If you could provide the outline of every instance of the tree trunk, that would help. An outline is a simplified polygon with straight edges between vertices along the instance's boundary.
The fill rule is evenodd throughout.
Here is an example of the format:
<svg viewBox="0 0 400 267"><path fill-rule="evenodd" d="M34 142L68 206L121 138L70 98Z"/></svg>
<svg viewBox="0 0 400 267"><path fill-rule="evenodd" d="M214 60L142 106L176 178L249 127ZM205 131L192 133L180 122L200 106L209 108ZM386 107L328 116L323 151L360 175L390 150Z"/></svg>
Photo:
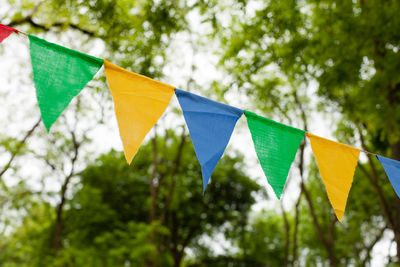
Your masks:
<svg viewBox="0 0 400 267"><path fill-rule="evenodd" d="M282 214L284 220L284 224L285 238L286 238L285 243L285 247L284 252L285 256L284 257L284 261L282 266L288 266L289 262L289 258L290 240L290 225L288 220L287 215L285 211L283 206L282 201L280 203Z"/></svg>
<svg viewBox="0 0 400 267"><path fill-rule="evenodd" d="M397 262L400 263L400 200L396 195L395 200L396 209L394 223L393 227L394 237L396 243L397 249ZM396 160L400 160L400 141L397 141L397 142L391 145L391 149L392 153L391 157Z"/></svg>
<svg viewBox="0 0 400 267"><path fill-rule="evenodd" d="M173 254L174 260L174 267L180 267L181 262L183 257L183 253L182 252L178 252Z"/></svg>
<svg viewBox="0 0 400 267"><path fill-rule="evenodd" d="M57 253L61 248L62 246L62 240L61 236L62 236L63 225L63 221L62 217L63 213L63 209L66 199L66 193L70 180L72 177L74 173L73 169L72 167L71 173L66 178L61 190L61 200L58 206L57 205L56 215L56 219L55 226L53 234L53 247ZM73 161L73 165L76 159L76 157L74 157Z"/></svg>
<svg viewBox="0 0 400 267"><path fill-rule="evenodd" d="M335 267L338 265L337 260L334 249L334 238L333 234L334 228L334 224L336 221L336 217L334 222L331 223L331 228L329 229L331 234L329 239L325 236L325 232L322 228L319 222L315 212L314 205L312 201L311 197L304 183L304 152L306 143L306 139L303 139L299 149L300 151L300 160L298 166L300 174L301 180L301 190L298 201L296 205L296 212L298 212L298 207L303 192L304 193L306 201L309 207L314 226L316 230L318 236L328 255L329 265ZM303 106L298 97L296 90L292 92L295 102L301 113L301 117L303 122L304 131L308 131L308 124L307 119L306 112ZM297 239L296 239L298 219L298 214L296 214L295 237L294 242L293 257L292 264L294 264L296 257L296 253Z"/></svg>
<svg viewBox="0 0 400 267"><path fill-rule="evenodd" d="M64 183L61 189L61 200L58 206L57 205L56 215L56 219L55 226L53 234L53 247L57 253L61 248L62 246L62 239L63 221L62 217L63 213L63 209L66 199L66 194L70 180L74 176L75 172L75 164L78 157L79 149L81 143L77 141L74 131L71 131L74 153L73 157L71 160L71 169L68 175L65 179Z"/></svg>
<svg viewBox="0 0 400 267"><path fill-rule="evenodd" d="M61 236L62 236L63 224L62 217L64 202L65 202L64 197L63 199L59 204L57 207L56 215L56 219L55 226L53 234L53 247L56 252L57 252L61 249L62 245Z"/></svg>
<svg viewBox="0 0 400 267"><path fill-rule="evenodd" d="M336 256L335 256L333 243L328 241L325 235L325 233L322 229L318 221L312 201L309 193L305 186L305 185L302 180L301 185L302 189L304 193L306 200L308 204L313 221L315 227L317 231L318 237L319 237L321 242L327 251L329 264L330 266L334 267L338 266Z"/></svg>
<svg viewBox="0 0 400 267"><path fill-rule="evenodd" d="M156 129L154 129L155 136L154 134L154 136L151 140L153 148L153 166L152 175L151 173L149 184L151 196L151 206L149 216L149 224L150 224L156 220L156 199L157 197L155 181L157 175L158 161L157 135ZM159 248L155 241L156 235L156 234L153 230L150 234L150 238L149 240L150 244L154 246L156 251L156 257L146 259L146 266L156 266L157 264L157 260L159 257Z"/></svg>

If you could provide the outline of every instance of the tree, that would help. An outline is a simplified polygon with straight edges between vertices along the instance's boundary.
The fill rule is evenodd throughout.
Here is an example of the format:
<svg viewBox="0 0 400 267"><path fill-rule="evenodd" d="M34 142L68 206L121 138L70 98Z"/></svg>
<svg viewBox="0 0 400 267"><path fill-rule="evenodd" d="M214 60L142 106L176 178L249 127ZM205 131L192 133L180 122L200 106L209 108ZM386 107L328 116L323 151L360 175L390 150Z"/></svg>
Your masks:
<svg viewBox="0 0 400 267"><path fill-rule="evenodd" d="M200 170L193 148L186 135L177 136L170 130L165 136L157 138L157 148L161 159L157 166L157 191L155 220L150 221L152 214L152 206L150 181L153 167L153 145L151 141L143 146L131 166L127 165L122 152L113 151L102 156L84 170L81 175L81 182L74 187L74 197L65 204L69 207L65 210L62 246L59 257L55 257L49 252L47 258L33 249L22 258L12 245L6 249L7 258L3 258L3 263L24 263L35 262L40 265L48 263L65 266L129 266L149 264L160 266L180 266L188 248L194 251L208 251L208 258L213 257L213 253L201 240L206 236L212 237L220 233L232 238L239 236L243 233L251 207L255 202L255 194L262 193L260 186L249 178L241 171L242 161L241 156L232 157L224 156L213 174L212 182L203 196L202 191L202 183ZM17 230L8 243L14 244L28 237L19 233L32 233L29 215L26 222ZM48 239L32 242L46 246ZM31 242L22 246L30 247ZM181 158L177 162L178 154ZM45 219L39 216L38 220Z"/></svg>
<svg viewBox="0 0 400 267"><path fill-rule="evenodd" d="M316 86L319 100L324 103L318 106L329 112L340 112L342 121L337 125L336 135L340 141L350 144L360 144L364 149L381 153L400 160L399 117L398 107L400 82L397 73L399 66L399 26L397 14L400 8L398 1L322 1L310 1L251 1L232 20L234 26L225 31L222 46L224 53L221 63L228 72L232 74L232 83L238 83L236 87L252 96L263 111L280 116L287 114L300 118L301 109L295 109L296 95L300 98L300 102L307 104L307 98L312 98L312 88ZM369 196L375 200L369 203L371 211L377 211L386 224L378 233L387 226L394 234L394 240L397 244L397 262L400 261L399 206L400 201L391 188L389 182L383 179L384 173L372 157L368 157L368 161L360 165L361 170L360 179L365 179L373 190ZM335 249L327 242L318 220L314 219L314 226L320 236L320 241L330 253L330 264L335 266ZM353 206L350 199L347 214L352 213ZM362 216L372 225L372 219ZM345 224L351 224L349 218Z"/></svg>
<svg viewBox="0 0 400 267"><path fill-rule="evenodd" d="M62 32L66 36L71 36L75 41L66 46L71 48L78 47L80 51L89 53L90 48L98 46L98 42L107 43L103 55L118 64L129 69L133 66L135 71L155 78L162 77L162 69L168 61L166 51L172 41L172 35L185 29L185 15L190 10L185 1L137 1L139 2L110 0L102 1L38 1L24 0L22 1L8 1L8 5L4 6L6 14L2 19L7 26L15 27L33 34L42 33L49 34ZM100 108L90 100L90 93L89 100L81 96L77 97L70 106L70 110L75 106L75 110L66 112L71 112L73 116L66 116L59 119L60 124L53 125L51 137L47 137L42 128L41 137L33 141L46 143L43 147L29 150L35 155L35 159L41 159L48 173L44 176L43 181L50 176L56 177L59 181L60 187L56 212L56 222L53 235L53 248L57 251L61 249L61 233L63 229L63 213L64 207L71 182L82 169L82 159L89 154L88 147L90 140L88 134L111 117L111 105L102 104ZM22 134L21 142L16 142L15 148L10 146L11 137L6 137L4 142L6 150L10 152L10 160L4 166L1 176L16 162L15 158L21 154L21 149L40 123L35 123L32 129ZM107 99L110 104L110 94L106 90L105 79L103 75L95 82L90 83L92 96L102 103ZM61 126L63 122L66 127Z"/></svg>

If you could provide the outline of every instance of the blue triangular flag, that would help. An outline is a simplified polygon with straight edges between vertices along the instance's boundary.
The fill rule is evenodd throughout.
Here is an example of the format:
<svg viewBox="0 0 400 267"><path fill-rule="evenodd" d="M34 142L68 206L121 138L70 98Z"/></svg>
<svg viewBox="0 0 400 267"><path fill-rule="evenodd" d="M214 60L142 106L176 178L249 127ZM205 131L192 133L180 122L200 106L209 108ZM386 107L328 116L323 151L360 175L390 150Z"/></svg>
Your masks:
<svg viewBox="0 0 400 267"><path fill-rule="evenodd" d="M201 166L203 179L203 192L205 191L211 175L218 162L222 156L229 141L237 121L240 118L244 111L237 108L213 101L209 99L187 92L175 88L175 92L182 110L194 146L195 152Z"/></svg>
<svg viewBox="0 0 400 267"><path fill-rule="evenodd" d="M391 159L381 156L376 155L377 158L382 165L394 189L397 195L400 197L400 162L395 160Z"/></svg>

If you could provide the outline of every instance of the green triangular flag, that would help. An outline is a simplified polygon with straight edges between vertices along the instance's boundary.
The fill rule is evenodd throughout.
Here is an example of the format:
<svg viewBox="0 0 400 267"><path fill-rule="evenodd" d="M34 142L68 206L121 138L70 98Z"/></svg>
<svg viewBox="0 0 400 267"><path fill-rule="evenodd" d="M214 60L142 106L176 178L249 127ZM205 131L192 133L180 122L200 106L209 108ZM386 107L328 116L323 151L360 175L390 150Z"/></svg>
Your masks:
<svg viewBox="0 0 400 267"><path fill-rule="evenodd" d="M258 158L260 163L269 183L272 187L279 200L284 188L290 167L295 157L297 151L305 134L305 131L278 123L263 117L257 115L248 111L244 111L247 120L248 126L250 130Z"/></svg>
<svg viewBox="0 0 400 267"><path fill-rule="evenodd" d="M43 122L48 132L52 125L66 108L70 102L86 85L91 80L101 67L103 63L102 59L96 58L46 41L35 36L29 35L30 45L30 52L33 71L33 77L39 106Z"/></svg>

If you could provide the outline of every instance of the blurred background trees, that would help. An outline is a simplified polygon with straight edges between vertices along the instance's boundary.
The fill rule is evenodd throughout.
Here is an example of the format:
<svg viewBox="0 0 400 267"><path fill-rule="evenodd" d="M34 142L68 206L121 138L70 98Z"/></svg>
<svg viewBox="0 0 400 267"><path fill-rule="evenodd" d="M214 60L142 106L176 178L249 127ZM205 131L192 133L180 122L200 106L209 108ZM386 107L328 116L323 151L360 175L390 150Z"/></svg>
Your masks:
<svg viewBox="0 0 400 267"><path fill-rule="evenodd" d="M282 202L275 201L261 171L251 172L250 162L255 160L251 140L227 151L214 172L211 183L203 196L200 168L179 110L174 102L146 140L131 166L127 165L120 150L112 103L103 72L74 101L48 134L39 120L31 77L27 40L15 36L3 41L0 53L3 70L1 76L2 113L0 143L2 151L0 171L0 264L6 266L371 266L398 265L400 261L400 202L378 162L371 156L360 158L343 223L339 224L328 201L315 161L307 143L303 143L297 155ZM310 1L170 1L128 1L122 0L76 1L54 0L48 1L2 0L0 10L1 22L77 50L108 59L125 68L242 108L249 109L267 117L380 154L400 160L400 54L400 3L396 1Z"/></svg>

